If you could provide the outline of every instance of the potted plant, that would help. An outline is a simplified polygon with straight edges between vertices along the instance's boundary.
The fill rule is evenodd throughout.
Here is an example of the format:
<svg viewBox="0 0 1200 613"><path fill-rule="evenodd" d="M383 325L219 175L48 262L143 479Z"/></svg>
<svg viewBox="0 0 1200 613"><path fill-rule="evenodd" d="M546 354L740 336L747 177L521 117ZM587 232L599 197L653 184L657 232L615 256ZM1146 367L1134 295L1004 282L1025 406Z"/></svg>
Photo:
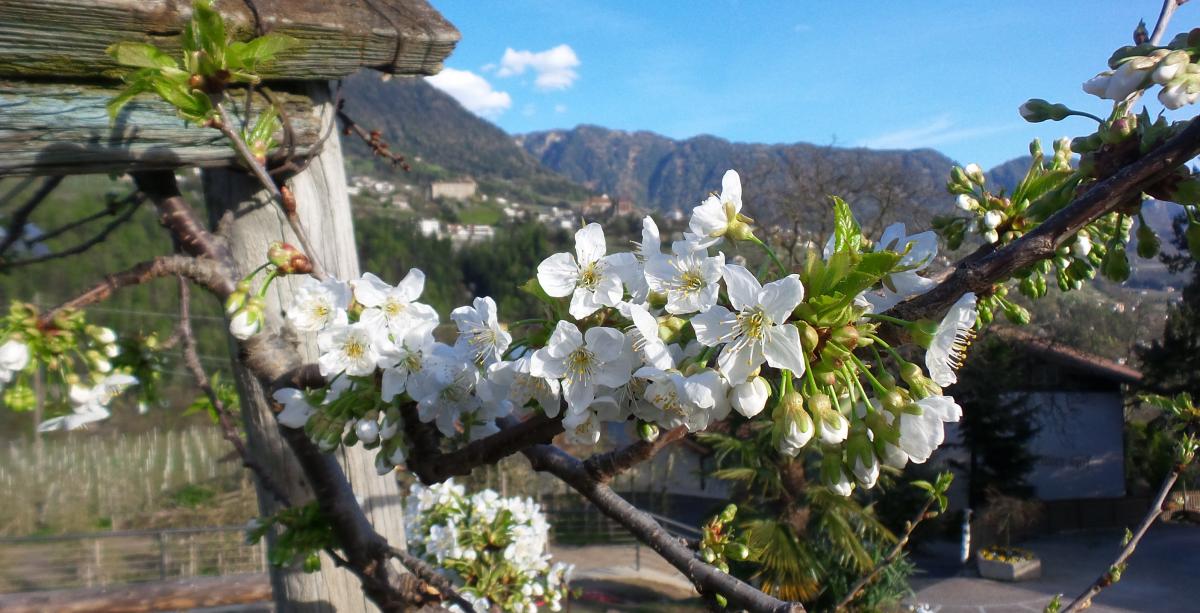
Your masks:
<svg viewBox="0 0 1200 613"><path fill-rule="evenodd" d="M994 495L979 520L980 526L995 537L1002 536L1004 544L985 547L978 551L976 557L978 571L982 577L995 580L1018 581L1040 578L1041 574L1041 561L1033 551L1011 546L1012 531L1016 530L1019 534L1029 529L1039 519L1041 508L1038 503L1004 495Z"/></svg>

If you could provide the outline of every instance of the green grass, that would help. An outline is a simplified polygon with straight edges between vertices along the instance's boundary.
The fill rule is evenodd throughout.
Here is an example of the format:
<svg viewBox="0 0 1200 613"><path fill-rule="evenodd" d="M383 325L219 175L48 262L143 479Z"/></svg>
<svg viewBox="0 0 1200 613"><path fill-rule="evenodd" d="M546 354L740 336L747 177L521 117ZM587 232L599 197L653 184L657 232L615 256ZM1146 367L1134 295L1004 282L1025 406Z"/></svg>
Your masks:
<svg viewBox="0 0 1200 613"><path fill-rule="evenodd" d="M489 225L496 225L502 220L502 213L499 209L489 205L478 204L476 205L469 205L459 212L457 216L460 222L466 224Z"/></svg>

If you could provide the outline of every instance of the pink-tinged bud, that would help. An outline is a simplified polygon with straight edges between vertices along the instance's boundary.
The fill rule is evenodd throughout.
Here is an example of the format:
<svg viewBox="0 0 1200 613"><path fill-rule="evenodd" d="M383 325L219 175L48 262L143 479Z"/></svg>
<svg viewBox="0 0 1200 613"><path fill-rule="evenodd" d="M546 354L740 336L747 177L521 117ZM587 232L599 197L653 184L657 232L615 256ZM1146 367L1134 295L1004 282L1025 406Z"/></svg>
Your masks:
<svg viewBox="0 0 1200 613"><path fill-rule="evenodd" d="M297 248L287 243L277 241L270 244L268 251L268 259L271 264L275 265L281 274L307 274L312 272L312 264L310 259Z"/></svg>

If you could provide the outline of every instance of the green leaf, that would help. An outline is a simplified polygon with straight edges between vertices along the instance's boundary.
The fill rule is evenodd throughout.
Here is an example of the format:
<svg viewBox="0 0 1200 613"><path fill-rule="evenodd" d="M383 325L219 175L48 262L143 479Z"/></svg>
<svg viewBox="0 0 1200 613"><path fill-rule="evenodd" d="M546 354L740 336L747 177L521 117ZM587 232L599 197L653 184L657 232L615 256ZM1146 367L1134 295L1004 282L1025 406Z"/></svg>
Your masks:
<svg viewBox="0 0 1200 613"><path fill-rule="evenodd" d="M863 255L857 265L833 288L833 292L848 297L852 300L865 290L869 288L894 269L899 262L902 256L897 253L889 251L880 251Z"/></svg>
<svg viewBox="0 0 1200 613"><path fill-rule="evenodd" d="M223 66L225 49L228 43L223 19L217 11L213 9L208 0L196 0L193 4L193 15L192 20L198 40L199 48L207 53L214 65L218 68Z"/></svg>
<svg viewBox="0 0 1200 613"><path fill-rule="evenodd" d="M151 84L155 92L177 109L181 116L197 123L201 123L206 120L213 109L209 97L201 92L195 92L188 87L186 83L181 83L159 77L151 80Z"/></svg>
<svg viewBox="0 0 1200 613"><path fill-rule="evenodd" d="M173 68L178 69L179 65L177 61L153 45L145 43L129 42L118 42L108 47L106 51L117 63L126 66L144 68Z"/></svg>
<svg viewBox="0 0 1200 613"><path fill-rule="evenodd" d="M153 89L150 79L143 78L129 83L125 89L106 104L107 113L110 120L115 120L121 109L136 96Z"/></svg>
<svg viewBox="0 0 1200 613"><path fill-rule="evenodd" d="M277 33L270 33L245 43L235 42L229 45L226 58L228 67L232 69L242 68L250 72L255 72L260 64L272 61L277 54L297 46L300 42L292 37Z"/></svg>
<svg viewBox="0 0 1200 613"><path fill-rule="evenodd" d="M861 243L861 229L854 217L849 205L843 200L836 196L831 196L834 206L835 221L834 248L836 252L843 252L858 253Z"/></svg>

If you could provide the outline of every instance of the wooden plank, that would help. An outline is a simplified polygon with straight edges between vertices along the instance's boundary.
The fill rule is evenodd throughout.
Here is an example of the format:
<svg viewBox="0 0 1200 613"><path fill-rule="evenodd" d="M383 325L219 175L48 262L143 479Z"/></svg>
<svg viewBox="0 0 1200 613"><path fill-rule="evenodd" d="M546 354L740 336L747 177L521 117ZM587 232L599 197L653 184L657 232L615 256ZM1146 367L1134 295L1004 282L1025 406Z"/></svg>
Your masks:
<svg viewBox="0 0 1200 613"><path fill-rule="evenodd" d="M110 122L105 106L117 91L116 87L70 83L10 81L0 80L0 176L121 172L146 169L168 169L186 166L217 167L232 165L237 155L216 129L195 126L180 119L169 105L152 94L141 95L123 109L115 122ZM313 113L311 100L303 95L276 91L275 96L290 117L295 134L298 152L303 154L320 139L320 118ZM258 95L254 109L265 108L266 100ZM244 95L236 94L239 105Z"/></svg>
<svg viewBox="0 0 1200 613"><path fill-rule="evenodd" d="M225 17L238 41L253 38L259 29L291 35L301 41L300 47L283 55L261 72L265 79L302 80L337 79L365 67L400 75L429 75L438 72L460 37L458 31L424 0L216 0L215 5ZM190 18L192 0L0 0L0 77L48 77L72 79L117 78L123 71L104 52L109 45L121 41L146 41L178 55L181 28Z"/></svg>
<svg viewBox="0 0 1200 613"><path fill-rule="evenodd" d="M222 577L194 578L147 584L114 585L84 589L0 594L0 610L10 613L39 613L47 611L62 613L104 612L141 613L269 602L271 598L271 588L266 574L242 574Z"/></svg>

